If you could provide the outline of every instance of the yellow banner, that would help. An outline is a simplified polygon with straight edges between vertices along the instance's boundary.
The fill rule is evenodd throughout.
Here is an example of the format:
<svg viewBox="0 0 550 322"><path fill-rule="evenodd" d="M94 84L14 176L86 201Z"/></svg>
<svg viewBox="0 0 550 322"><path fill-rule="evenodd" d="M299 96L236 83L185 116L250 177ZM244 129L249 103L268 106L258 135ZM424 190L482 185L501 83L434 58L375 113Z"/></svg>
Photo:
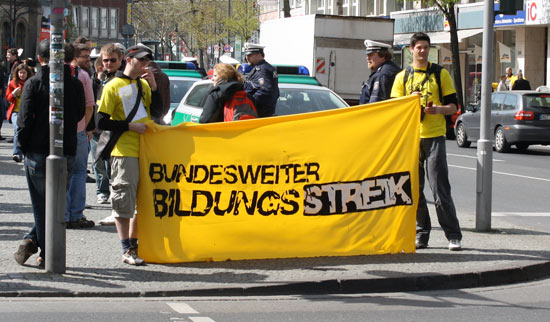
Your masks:
<svg viewBox="0 0 550 322"><path fill-rule="evenodd" d="M175 127L159 126L149 122L149 128L140 141L140 177L138 197L139 255L147 262L164 263L274 258L357 255L414 252L415 223L418 194L418 170L420 109L418 96L412 96L378 103L322 112L243 121L202 125L187 123Z"/></svg>

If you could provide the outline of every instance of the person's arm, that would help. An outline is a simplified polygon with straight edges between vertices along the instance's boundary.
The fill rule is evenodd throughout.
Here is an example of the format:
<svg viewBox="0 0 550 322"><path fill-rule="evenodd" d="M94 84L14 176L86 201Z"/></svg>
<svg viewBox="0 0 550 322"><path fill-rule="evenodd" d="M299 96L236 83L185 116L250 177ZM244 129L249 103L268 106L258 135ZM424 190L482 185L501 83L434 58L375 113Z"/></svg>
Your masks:
<svg viewBox="0 0 550 322"><path fill-rule="evenodd" d="M213 93L211 92L207 95L205 103L203 106L203 110L200 117L199 122L200 123L210 123L218 121L216 118L218 107L216 100Z"/></svg>

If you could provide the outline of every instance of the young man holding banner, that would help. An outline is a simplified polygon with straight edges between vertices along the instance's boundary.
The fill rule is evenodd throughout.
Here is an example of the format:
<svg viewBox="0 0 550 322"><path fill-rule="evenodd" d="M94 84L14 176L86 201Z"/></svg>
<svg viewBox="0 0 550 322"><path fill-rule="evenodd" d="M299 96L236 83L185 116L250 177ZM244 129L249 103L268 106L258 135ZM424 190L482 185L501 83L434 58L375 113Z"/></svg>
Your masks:
<svg viewBox="0 0 550 322"><path fill-rule="evenodd" d="M449 250L460 250L462 235L453 200L451 196L451 190L448 178L448 168L446 158L446 148L445 144L446 124L445 115L451 115L457 112L457 98L452 79L447 71L440 66L429 62L430 40L429 36L422 32L413 34L410 43L410 49L413 56L413 69L401 71L395 78L390 97L399 97L413 94L420 95L421 109L419 172L419 202L417 212L416 249L427 248L431 229L431 223L424 192L424 177L426 173L434 198L438 220L449 242Z"/></svg>
<svg viewBox="0 0 550 322"><path fill-rule="evenodd" d="M141 265L145 262L138 256L137 247L137 219L135 215L139 177L139 145L140 135L146 132L147 127L144 122L151 120L152 116L159 117L162 110L162 101L152 71L146 68L147 61L152 59L152 52L148 47L140 45L129 48L125 57L126 65L123 72L118 71L114 79L105 85L99 102L97 124L99 129L103 130L123 132L111 153L111 193L112 213L115 217L115 224L123 248L122 262L132 265Z"/></svg>

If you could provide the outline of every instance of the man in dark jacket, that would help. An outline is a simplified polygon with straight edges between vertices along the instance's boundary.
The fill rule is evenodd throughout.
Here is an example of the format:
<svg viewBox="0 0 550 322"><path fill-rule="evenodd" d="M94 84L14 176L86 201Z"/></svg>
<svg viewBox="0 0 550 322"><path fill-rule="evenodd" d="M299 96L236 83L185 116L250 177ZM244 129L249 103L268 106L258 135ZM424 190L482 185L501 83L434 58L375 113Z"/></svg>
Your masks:
<svg viewBox="0 0 550 322"><path fill-rule="evenodd" d="M276 105L279 95L278 80L278 76L274 67L264 60L265 54L264 56L263 46L257 44L245 43L245 54L247 62L253 67L245 76L244 88L248 95L252 100L257 110L259 117L268 117L274 114Z"/></svg>
<svg viewBox="0 0 550 322"><path fill-rule="evenodd" d="M390 45L370 40L365 40L366 52L367 57L366 58L369 69L371 70L371 74L368 80L363 85L360 100L360 104L372 103L389 99L395 75L401 70L396 64L391 61L392 57L391 49Z"/></svg>
<svg viewBox="0 0 550 322"><path fill-rule="evenodd" d="M162 118L169 112L170 108L171 101L170 96L170 83L169 78L153 60L150 60L147 64L147 68L149 68L153 73L160 95L161 95L163 104L161 116L160 118L153 118L154 122L160 124L164 124Z"/></svg>
<svg viewBox="0 0 550 322"><path fill-rule="evenodd" d="M523 78L523 75L521 70L520 69L517 73L517 79L514 83L512 87L512 90L531 90L530 82Z"/></svg>
<svg viewBox="0 0 550 322"><path fill-rule="evenodd" d="M29 257L40 249L40 254L37 260L38 264L43 267L45 258L45 196L46 158L49 153L49 132L50 124L49 119L50 115L49 108L49 89L50 71L48 66L50 54L50 42L48 38L38 45L38 59L41 65L36 75L29 79L24 86L21 100L18 121L18 143L25 157L25 171L33 209L34 225L14 255L17 263L23 265ZM77 123L84 115L85 108L83 87L80 81L72 76L70 66L65 65L64 75L63 140L63 153L67 159L68 183L77 145Z"/></svg>

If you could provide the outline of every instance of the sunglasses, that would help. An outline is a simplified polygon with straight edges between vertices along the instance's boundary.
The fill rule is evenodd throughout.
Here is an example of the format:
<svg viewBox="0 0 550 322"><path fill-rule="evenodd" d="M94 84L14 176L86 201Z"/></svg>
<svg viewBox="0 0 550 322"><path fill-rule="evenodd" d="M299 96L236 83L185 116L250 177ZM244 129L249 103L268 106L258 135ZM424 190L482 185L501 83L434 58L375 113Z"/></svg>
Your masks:
<svg viewBox="0 0 550 322"><path fill-rule="evenodd" d="M112 58L108 59L103 59L103 61L102 59L103 63L112 62L110 63L115 63L117 60L117 58Z"/></svg>
<svg viewBox="0 0 550 322"><path fill-rule="evenodd" d="M147 56L140 58L135 58L141 62L145 61L149 61L149 58Z"/></svg>

